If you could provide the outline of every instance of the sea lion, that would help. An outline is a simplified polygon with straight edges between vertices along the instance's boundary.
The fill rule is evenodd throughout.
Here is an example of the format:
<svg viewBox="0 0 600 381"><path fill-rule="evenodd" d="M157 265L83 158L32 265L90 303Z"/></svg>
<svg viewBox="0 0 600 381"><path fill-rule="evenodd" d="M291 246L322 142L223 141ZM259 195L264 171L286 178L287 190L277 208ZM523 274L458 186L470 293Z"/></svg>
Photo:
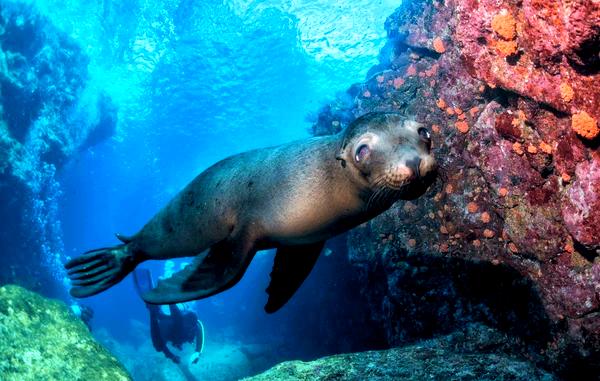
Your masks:
<svg viewBox="0 0 600 381"><path fill-rule="evenodd" d="M103 291L119 282L141 262L149 260L196 256L191 264L142 296L146 302L156 304L176 303L208 297L232 287L240 280L257 250L277 248L265 310L269 313L275 312L288 301L311 271L327 239L346 231L379 215L399 199L412 199L422 194L431 182L437 166L431 152L430 133L424 126L397 113L369 113L357 119L337 135L312 138L274 147L254 150L232 156L213 165L200 174L177 195L137 233L130 237L116 235L123 243L113 247L93 250L67 262L65 266L72 283L71 296L88 297ZM209 253L200 256L207 248Z"/></svg>

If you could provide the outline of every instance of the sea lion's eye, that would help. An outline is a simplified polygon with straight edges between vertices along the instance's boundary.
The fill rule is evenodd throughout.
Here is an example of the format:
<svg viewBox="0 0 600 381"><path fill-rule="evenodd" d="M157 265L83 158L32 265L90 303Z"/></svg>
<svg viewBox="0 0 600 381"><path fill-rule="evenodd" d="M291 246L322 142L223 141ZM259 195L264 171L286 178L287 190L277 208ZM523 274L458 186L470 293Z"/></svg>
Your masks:
<svg viewBox="0 0 600 381"><path fill-rule="evenodd" d="M426 141L430 141L431 137L431 135L428 129L424 127L422 127L418 129L418 133L421 138L422 139Z"/></svg>
<svg viewBox="0 0 600 381"><path fill-rule="evenodd" d="M360 162L364 160L369 154L370 153L370 149L368 145L364 144L361 144L357 149L355 153L355 160L356 162Z"/></svg>

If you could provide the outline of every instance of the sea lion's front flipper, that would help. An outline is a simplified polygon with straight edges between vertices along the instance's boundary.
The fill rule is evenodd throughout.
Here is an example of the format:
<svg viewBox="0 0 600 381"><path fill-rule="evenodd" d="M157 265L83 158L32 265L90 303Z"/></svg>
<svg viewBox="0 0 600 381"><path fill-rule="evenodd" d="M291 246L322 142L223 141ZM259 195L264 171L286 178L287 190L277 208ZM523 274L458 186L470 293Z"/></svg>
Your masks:
<svg viewBox="0 0 600 381"><path fill-rule="evenodd" d="M283 306L292 297L311 271L315 264L323 247L325 242L319 242L313 244L285 247L281 247L277 251L271 276L271 281L266 291L269 295L269 298L264 310L269 313L275 312Z"/></svg>
<svg viewBox="0 0 600 381"><path fill-rule="evenodd" d="M167 279L159 281L157 287L142 295L144 301L151 304L172 304L205 298L228 289L237 283L247 268L252 257L251 253L241 252L236 246L224 241L212 246L207 256L197 256L191 264Z"/></svg>

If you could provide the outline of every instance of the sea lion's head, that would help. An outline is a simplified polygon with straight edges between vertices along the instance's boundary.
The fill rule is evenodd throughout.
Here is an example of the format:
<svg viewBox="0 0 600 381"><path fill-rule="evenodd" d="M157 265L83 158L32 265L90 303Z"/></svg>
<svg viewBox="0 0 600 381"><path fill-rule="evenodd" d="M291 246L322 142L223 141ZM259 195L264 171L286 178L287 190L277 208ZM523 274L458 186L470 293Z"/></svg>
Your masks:
<svg viewBox="0 0 600 381"><path fill-rule="evenodd" d="M372 192L369 197L377 197L381 200L373 199L369 201L394 201L398 199L412 199L422 195L435 177L436 163L431 153L431 138L429 130L423 125L398 113L388 113L377 112L364 115L355 120L343 133L343 143L337 157L344 167L349 167L357 181Z"/></svg>

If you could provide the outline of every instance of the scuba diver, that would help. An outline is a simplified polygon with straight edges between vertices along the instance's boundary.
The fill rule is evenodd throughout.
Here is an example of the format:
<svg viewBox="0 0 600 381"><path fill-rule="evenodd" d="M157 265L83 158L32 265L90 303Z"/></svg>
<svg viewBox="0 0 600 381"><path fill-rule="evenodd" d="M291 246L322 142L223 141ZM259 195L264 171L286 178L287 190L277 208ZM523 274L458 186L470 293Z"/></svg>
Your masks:
<svg viewBox="0 0 600 381"><path fill-rule="evenodd" d="M163 353L176 364L180 364L180 358L171 351L167 346L167 342L169 342L178 349L182 349L182 345L187 342L191 343L195 341L195 352L190 358L190 364L196 364L203 350L204 342L204 327L194 311L182 304L156 305L145 303L150 313L150 323L151 337L154 348L159 352ZM133 272L135 287L140 296L144 293L155 287L150 271L147 269L137 269Z"/></svg>
<svg viewBox="0 0 600 381"><path fill-rule="evenodd" d="M94 315L94 311L89 307L81 304L74 303L69 306L71 310L75 316L82 320L87 327L89 331L92 331L91 325L91 321Z"/></svg>

